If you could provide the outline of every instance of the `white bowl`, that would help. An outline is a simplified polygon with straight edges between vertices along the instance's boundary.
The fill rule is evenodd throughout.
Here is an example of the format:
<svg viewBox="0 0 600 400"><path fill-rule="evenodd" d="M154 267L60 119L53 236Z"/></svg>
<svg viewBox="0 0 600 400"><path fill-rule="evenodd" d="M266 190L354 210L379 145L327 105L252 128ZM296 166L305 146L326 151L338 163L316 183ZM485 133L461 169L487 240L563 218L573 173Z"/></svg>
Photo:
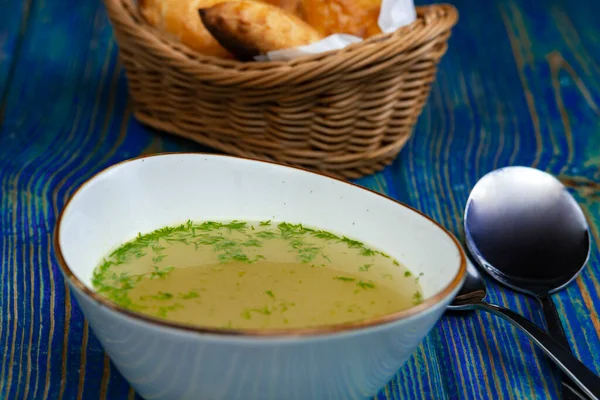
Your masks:
<svg viewBox="0 0 600 400"><path fill-rule="evenodd" d="M461 246L452 235L426 216L393 200L355 185L303 170L270 163L217 155L189 154L164 154L129 160L113 166L93 177L74 193L59 217L55 237L56 252L62 272L93 330L116 366L139 394L147 399L299 399L360 399L372 396L390 380L438 320L461 286L465 274L466 258ZM138 234L189 220L197 221L226 219L255 220L269 219L310 225L337 232L361 240L394 256L414 272L424 274L420 280L425 300L417 306L392 314L364 321L313 329L251 331L201 328L165 321L123 309L96 293L91 284L92 272L106 253Z"/></svg>

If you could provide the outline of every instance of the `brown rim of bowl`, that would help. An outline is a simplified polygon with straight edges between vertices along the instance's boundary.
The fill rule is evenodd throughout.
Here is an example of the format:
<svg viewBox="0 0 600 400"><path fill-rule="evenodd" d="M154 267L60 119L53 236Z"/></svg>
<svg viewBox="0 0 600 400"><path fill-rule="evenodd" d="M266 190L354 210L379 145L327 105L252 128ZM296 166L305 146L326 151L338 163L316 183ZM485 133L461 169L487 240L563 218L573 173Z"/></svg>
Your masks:
<svg viewBox="0 0 600 400"><path fill-rule="evenodd" d="M118 162L106 168L90 177L73 192L63 207L59 214L54 231L54 247L58 263L63 273L67 277L71 284L96 302L114 311L133 318L139 321L164 327L203 334L228 335L256 337L276 337L285 338L301 336L319 336L357 330L393 322L410 317L431 308L454 291L461 282L466 272L466 256L464 250L454 235L431 218L419 211L390 197L348 181L342 180L317 171L313 171L305 168L281 164L276 162L219 154L184 152L165 152L148 155L143 155ZM417 305L397 312L365 320L319 327L291 329L234 329L203 327L190 324L174 322L150 316L129 310L114 303L92 290L74 275L64 259L60 245L60 228L63 216L73 198L75 198L78 192L98 176L115 167L141 159L166 156L188 155L231 158L276 165L276 166L304 171L311 174L318 175L341 182L372 193L389 200L422 216L441 229L452 240L459 252L461 259L459 270L451 282L441 291Z"/></svg>

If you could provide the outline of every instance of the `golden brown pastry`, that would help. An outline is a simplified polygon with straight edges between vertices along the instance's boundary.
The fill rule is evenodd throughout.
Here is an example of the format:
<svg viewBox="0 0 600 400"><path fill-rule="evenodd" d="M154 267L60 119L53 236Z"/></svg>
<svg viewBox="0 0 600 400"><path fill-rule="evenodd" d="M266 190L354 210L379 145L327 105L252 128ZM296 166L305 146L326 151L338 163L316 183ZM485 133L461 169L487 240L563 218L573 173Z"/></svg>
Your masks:
<svg viewBox="0 0 600 400"><path fill-rule="evenodd" d="M198 17L198 8L210 7L225 0L139 0L138 2L140 11L148 23L176 37L179 41L202 54L224 58L233 58L213 37L206 29Z"/></svg>
<svg viewBox="0 0 600 400"><path fill-rule="evenodd" d="M291 48L312 43L321 39L322 35L305 22L291 13L285 11L281 8L266 3L250 0L239 0L220 3L208 8L199 10L201 18L208 31L214 36L221 45L241 60L251 60L256 56L270 51Z"/></svg>
<svg viewBox="0 0 600 400"><path fill-rule="evenodd" d="M300 4L299 0L262 0L263 2L279 7L288 12L298 15L298 13L300 9Z"/></svg>
<svg viewBox="0 0 600 400"><path fill-rule="evenodd" d="M377 22L381 4L381 0L302 0L301 5L304 18L307 22L325 36L338 33L350 34L364 38L370 37L381 32Z"/></svg>
<svg viewBox="0 0 600 400"><path fill-rule="evenodd" d="M210 7L227 0L138 0L140 12L150 24L170 34L189 47L203 54L224 58L233 58L233 56L222 47L206 29L198 16L198 9ZM300 11L299 0L264 0L264 1L293 13Z"/></svg>

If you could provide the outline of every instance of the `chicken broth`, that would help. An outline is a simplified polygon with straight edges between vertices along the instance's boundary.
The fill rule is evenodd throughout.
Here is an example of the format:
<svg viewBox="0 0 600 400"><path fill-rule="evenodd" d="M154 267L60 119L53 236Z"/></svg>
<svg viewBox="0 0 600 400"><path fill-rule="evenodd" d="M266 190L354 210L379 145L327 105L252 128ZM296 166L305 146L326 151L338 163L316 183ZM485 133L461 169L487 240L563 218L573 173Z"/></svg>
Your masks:
<svg viewBox="0 0 600 400"><path fill-rule="evenodd" d="M93 286L98 292L117 304L132 310L173 321L208 327L266 329L305 328L357 321L396 312L420 302L422 298L418 277L390 256L353 239L298 224L263 222L211 222L195 223L191 221L183 225L163 228L148 234L141 234L109 254L94 271Z"/></svg>

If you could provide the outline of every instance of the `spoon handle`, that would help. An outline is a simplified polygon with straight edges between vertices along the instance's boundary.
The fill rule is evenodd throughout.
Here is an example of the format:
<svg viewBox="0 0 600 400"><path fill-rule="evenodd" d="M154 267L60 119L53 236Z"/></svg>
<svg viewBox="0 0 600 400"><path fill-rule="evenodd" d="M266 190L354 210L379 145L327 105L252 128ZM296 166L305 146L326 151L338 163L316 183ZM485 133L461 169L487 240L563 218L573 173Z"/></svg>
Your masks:
<svg viewBox="0 0 600 400"><path fill-rule="evenodd" d="M508 309L483 302L479 302L472 305L472 308L484 310L502 318L508 321L514 326L520 329L542 349L550 359L554 361L557 365L582 391L595 400L600 400L600 379L574 356L549 335L533 323L522 316Z"/></svg>
<svg viewBox="0 0 600 400"><path fill-rule="evenodd" d="M568 351L572 353L568 340L566 336L559 316L553 301L550 296L538 297L542 308L545 321L548 329L548 333L560 344ZM570 400L585 399L585 397L575 389L567 376L561 370L562 391L564 400Z"/></svg>

